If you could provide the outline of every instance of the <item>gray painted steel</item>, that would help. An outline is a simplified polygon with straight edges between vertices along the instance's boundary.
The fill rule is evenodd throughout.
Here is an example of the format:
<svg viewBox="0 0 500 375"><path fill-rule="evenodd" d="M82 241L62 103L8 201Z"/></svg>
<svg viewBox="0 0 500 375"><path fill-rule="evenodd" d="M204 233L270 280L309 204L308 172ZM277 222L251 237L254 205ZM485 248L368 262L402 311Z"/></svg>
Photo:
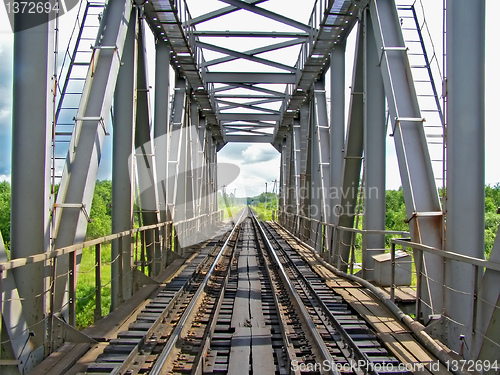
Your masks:
<svg viewBox="0 0 500 375"><path fill-rule="evenodd" d="M137 34L137 12L133 8L130 19L122 59L122 65L119 72L114 97L113 151L112 166L112 233L118 233L130 229L133 225L134 195L135 167L135 161L133 156L135 137L136 105L135 101L137 66L136 42ZM130 297L132 278L130 274L130 262L116 261L111 264L111 281L112 289L110 310L114 310L119 304ZM120 251L118 241L113 241L111 246L111 259L117 259L120 255ZM122 247L130 251L132 244L131 238L123 238ZM125 271L128 277L121 277Z"/></svg>
<svg viewBox="0 0 500 375"><path fill-rule="evenodd" d="M345 50L346 46L344 42L336 45L331 55L330 74L330 93L331 97L330 102L330 186L332 192L341 192L344 160L345 128ZM341 194L333 194L330 200L330 211L331 209L330 223L335 224L338 222L338 215L336 215L336 207L340 205L341 201Z"/></svg>
<svg viewBox="0 0 500 375"><path fill-rule="evenodd" d="M42 23L38 26L14 33L14 44L13 87L11 205L11 258L21 258L45 252L50 250L50 214L53 208L53 197L51 196L50 165L52 115L54 54L53 37L53 22L49 23L47 14L27 15L20 13L15 15L15 24L21 27L37 19ZM49 294L44 292L50 283L48 272L41 263L14 270L13 275L19 296L22 300L22 311L17 311L36 336L28 337L21 333L25 340L35 349L43 347L47 322L46 317L50 309ZM20 354L19 347L15 347L16 354ZM25 367L30 370L30 363Z"/></svg>
<svg viewBox="0 0 500 375"><path fill-rule="evenodd" d="M484 258L484 189L485 173L483 168L485 160L485 96L485 0L480 0L472 3L462 0L449 1L447 12L447 115L448 122L447 133L448 160L447 179L446 250L478 258ZM445 283L453 288L445 291L445 313L450 318L447 323L448 346L459 353L461 344L460 335L465 335L466 346L464 350L465 358L474 360L477 354L474 341L473 324L477 311L474 310L474 285L477 281L473 266L455 261L447 261L445 271Z"/></svg>
<svg viewBox="0 0 500 375"><path fill-rule="evenodd" d="M376 48L373 29L370 18L366 16L363 30L365 34L364 45L364 98L364 184L362 192L364 206L363 215L363 229L370 230L385 230L385 176L386 133L385 116L385 94L379 64L379 52ZM372 256L385 252L385 236L381 234L368 234L363 237L363 263L362 278L373 281L375 263Z"/></svg>
<svg viewBox="0 0 500 375"><path fill-rule="evenodd" d="M66 203L83 204L88 213L90 211L97 173L102 151L105 129L108 120L120 63L132 6L131 2L127 0L119 0L108 3L103 13L101 27L93 55L93 63L90 67L85 84L77 116L80 120L76 121L75 129L70 143L68 156L57 197L56 205L62 205ZM54 247L59 248L84 241L88 221L83 211L72 208L56 208L56 220L54 230ZM60 310L67 298L66 287L67 279L60 277L56 283L55 303L54 310ZM68 260L64 258L59 258L57 276L68 273ZM103 119L100 121L92 120L96 118Z"/></svg>
<svg viewBox="0 0 500 375"><path fill-rule="evenodd" d="M390 132L394 136L412 241L481 258L484 246L484 170L484 128L484 42L484 11L484 0L472 3L462 0L448 2L448 103L449 141L447 233L443 240L443 219L431 165L424 128L394 0L331 0L320 2L307 25L257 5L265 0L222 0L229 5L194 18L171 2L152 0L137 8L151 26L156 42L155 118L152 125L149 106L144 30L139 33L136 46L135 14L130 0L112 0L105 9L85 84L54 213L54 248L83 242L113 96L115 100L113 167L113 232L131 229L135 176L140 188L141 219L147 224L197 217L217 210L217 152L228 142L267 142L281 152L280 177L280 210L305 216L288 221L306 242L321 250L333 243L331 262L346 271L353 237L350 232L323 230L317 220L353 228L361 168L364 159L364 229L385 229L385 96L390 111ZM48 24L15 35L12 198L12 255L17 258L50 250L49 214L53 208L49 188L52 50ZM499 301L498 272L489 270L483 275L469 266L434 255L425 255L424 274L433 280L422 282L424 322L430 313L447 315L447 343L455 350L460 350L459 334L465 334L467 357L489 359L496 355L489 340L498 340ZM9 354L31 364L50 343L43 321L49 305L47 271L41 266L31 265L8 274L1 282L12 296L10 301L1 298L8 334L12 341ZM237 11L243 15L252 13L296 29L288 32L204 30L203 23ZM112 267L112 309L132 295L130 237L112 245L113 259L124 254ZM344 135L345 39L358 20L362 19L356 51L346 140ZM158 274L166 264L166 248L171 246L169 227L163 232L148 233L150 275ZM58 258L53 310L66 315L68 258ZM281 38L257 48L233 50L217 43L218 38L249 38ZM372 249L384 248L384 235L368 235L364 241L364 278L372 279ZM201 232L200 222L176 225L176 252ZM297 61L276 61L268 56L294 46L301 47ZM240 58L263 70L237 71L223 68L226 63L236 63ZM328 118L324 75L330 67L331 112ZM176 73L175 93L172 102L169 97L170 62ZM14 334L13 324L35 330L35 337ZM498 238L489 260L499 262L500 247ZM214 51L224 55L205 62L203 51ZM0 247L0 262L7 254ZM155 139L150 139L153 125Z"/></svg>
<svg viewBox="0 0 500 375"><path fill-rule="evenodd" d="M144 19L139 19L137 74L137 98L136 117L135 140L135 157L137 172L138 185L140 190L139 203L142 218L144 225L154 225L160 222L158 202L158 189L156 173L155 140L151 138L152 132L152 125L150 111L149 89L147 69L146 48L144 29ZM160 272L162 256L161 252L159 234L157 231L146 231L146 238L147 249L146 250L150 276L156 275ZM131 255L129 253L127 262Z"/></svg>
<svg viewBox="0 0 500 375"><path fill-rule="evenodd" d="M344 155L341 204L335 214L339 217L338 222L339 226L351 228L354 226L356 200L360 181L360 174L362 162L363 148L363 107L364 39L364 32L358 32L356 46L350 104ZM349 232L337 230L333 251L333 263L336 267L345 272L347 268L352 238L352 232Z"/></svg>
<svg viewBox="0 0 500 375"><path fill-rule="evenodd" d="M398 14L393 0L372 0L370 4L370 14L373 24L377 50L380 51L381 68L385 91L388 102L392 128L395 144L410 230L413 241L440 248L442 244L442 226L441 207L436 187L422 121L414 121L421 117L413 81L408 79L411 75L406 49L402 35ZM434 313L438 314L442 312L443 304L443 258L435 255L425 254L423 271L434 281L429 282L423 277L424 320L428 321L428 315Z"/></svg>
<svg viewBox="0 0 500 375"><path fill-rule="evenodd" d="M160 220L163 222L167 221L166 194L167 189L166 185L167 167L168 127L169 113L170 66L170 49L167 43L159 39L156 44L155 77L154 129L157 176L158 182L158 193L160 216Z"/></svg>

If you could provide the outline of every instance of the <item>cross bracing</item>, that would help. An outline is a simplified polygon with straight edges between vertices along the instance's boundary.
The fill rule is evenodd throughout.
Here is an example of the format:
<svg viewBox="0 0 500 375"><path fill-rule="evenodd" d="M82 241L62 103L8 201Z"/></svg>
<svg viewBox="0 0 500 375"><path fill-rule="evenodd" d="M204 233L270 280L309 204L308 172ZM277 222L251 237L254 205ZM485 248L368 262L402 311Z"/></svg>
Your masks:
<svg viewBox="0 0 500 375"><path fill-rule="evenodd" d="M213 236L220 217L216 200L221 178L235 173L217 162L217 152L229 142L270 142L281 153L279 222L309 245L341 271L354 271L356 239L362 236L361 276L374 282L376 256L387 252L389 232L385 231L385 175L385 149L387 132L395 144L410 233L397 233L409 236L417 281L415 317L452 349L470 359L493 359L500 348L497 321L499 309L498 270L499 242L495 243L489 261L484 260L484 96L470 94L484 92L484 2L452 1L447 8L447 54L445 78L433 75L422 37L408 42L403 31L410 26L404 12L415 8L397 7L393 0L319 0L287 6L288 2L276 0L216 0L201 5L192 0L149 0L145 3L127 0L110 1L103 5L87 62L74 60L70 76L81 81L78 105L68 100L75 113L69 125L57 122L58 111L53 94L53 25L51 21L15 34L15 77L21 77L14 86L11 259L21 259L8 262L4 248L0 248L3 328L10 366L23 372L56 349L67 339L93 342L74 330L76 277L83 247L111 242L112 310L131 297L139 285L151 283L177 258L189 255L189 245ZM113 236L85 244L86 227L92 218L92 199L105 136L113 136ZM356 38L353 67L346 67L346 38ZM418 76L411 56L423 54L425 80ZM154 59L155 82L148 81L148 59ZM155 38L154 52L147 44L145 34L151 32ZM56 198L49 184L57 178L61 185ZM430 149L433 140L442 156L437 162ZM46 127L32 127L34 117ZM69 90L58 103L76 94ZM439 96L444 96L446 106L441 111ZM440 185L436 185L436 170L441 170ZM465 37L479 42L464 46ZM346 70L352 71L350 82L345 82ZM439 114L430 125L430 112ZM74 56L83 54L76 46Z"/></svg>
<svg viewBox="0 0 500 375"><path fill-rule="evenodd" d="M319 74L324 71L332 48L335 44L343 41L355 23L358 6L350 1L321 1L314 5L306 4L313 9L308 20L299 21L265 8L265 1L247 2L236 0L222 1L229 5L194 17L187 11L174 12L176 8L188 7L189 3L148 2L145 7L146 14L158 36L170 41L174 58L180 68L190 72L186 76L191 86L198 89L205 89L196 93L197 99L212 105L202 109L214 113L221 127L221 135L231 136L231 142L240 140L234 135L235 127L234 122L248 117L272 122L273 143L277 148L283 137L283 132L291 123L308 91ZM240 141L247 141L250 134L255 141L268 142L270 136L259 129L253 129L250 123L246 123L237 134L242 136ZM272 109L250 100L255 93L266 89L273 100ZM248 38L258 39L259 47L250 49L240 48L248 44ZM257 15L252 18L254 24L244 22L245 31L236 21ZM200 59L196 73L192 70L195 59ZM222 86L225 92L222 100L219 96L218 91ZM226 29L227 25L236 27L234 32ZM231 98L240 100L227 103ZM231 127L226 130L226 123L230 123ZM225 28L217 30L213 26ZM238 65L229 65L234 61ZM268 115L271 110L274 116Z"/></svg>

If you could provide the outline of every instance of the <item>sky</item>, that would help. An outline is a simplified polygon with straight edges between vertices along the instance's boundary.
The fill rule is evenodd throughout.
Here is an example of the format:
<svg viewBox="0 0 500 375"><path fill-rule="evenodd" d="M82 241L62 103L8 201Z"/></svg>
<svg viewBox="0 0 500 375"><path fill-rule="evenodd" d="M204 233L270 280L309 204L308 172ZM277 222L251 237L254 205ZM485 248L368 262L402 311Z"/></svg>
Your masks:
<svg viewBox="0 0 500 375"><path fill-rule="evenodd" d="M272 191L273 181L279 179L280 155L270 144L229 143L218 153L218 161L237 164L241 170L240 176L231 184L227 187L227 191L232 193L236 192L236 196L254 196L264 191L267 182L268 191ZM495 15L500 13L500 0L486 0L486 136L486 163L485 167L486 177L485 183L494 184L500 181L500 169L496 166L500 157L500 149L496 144L500 136L498 116L495 111L497 91L500 86L500 73L496 67L497 53L497 45L496 36L500 34L500 24L495 20ZM12 35L4 7L0 6L0 180L10 180L11 148L12 69ZM439 40L434 40L439 50L441 45L442 15L441 17L442 2L438 0L421 0L424 4L428 23L433 35L437 35ZM400 184L392 139L389 139L387 145L387 174L386 183L388 189L397 189ZM110 137L107 137L102 165L99 172L99 178L110 178L110 158L111 152ZM73 26L77 8L61 17L61 30L65 27L69 28ZM352 58L354 37L352 34L348 41L348 67ZM346 72L346 85L351 83L350 72ZM61 36L61 47L64 43L65 31ZM271 0L268 4L277 3L284 0ZM154 60L150 58L150 68ZM206 1L198 4L207 4L210 2ZM198 0L187 0L191 3ZM199 12L205 11L200 8Z"/></svg>

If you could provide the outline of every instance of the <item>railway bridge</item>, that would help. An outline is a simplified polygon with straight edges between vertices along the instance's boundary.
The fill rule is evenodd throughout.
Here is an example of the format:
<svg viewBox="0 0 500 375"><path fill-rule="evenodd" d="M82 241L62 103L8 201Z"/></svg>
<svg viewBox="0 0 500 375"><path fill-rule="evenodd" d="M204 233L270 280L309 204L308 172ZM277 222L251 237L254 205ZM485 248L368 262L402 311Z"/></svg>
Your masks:
<svg viewBox="0 0 500 375"><path fill-rule="evenodd" d="M283 1L279 0L110 0L104 3L81 0L74 24L67 30L63 14L76 4L49 1L34 13L6 9L14 31L11 228L9 252L0 240L1 373L270 373L498 373L500 353L500 243L497 239L487 260L484 253L485 75L485 0L444 0L443 51L435 51L427 20L433 11L423 9L424 1L366 0ZM279 204L270 222L259 222L249 207L227 221L220 207L218 190L235 179L239 169L228 163L217 163L217 152L233 142L269 143L280 153ZM106 158L106 147L111 147L112 235L90 240L86 238L99 167ZM400 174L409 232L386 230L386 174ZM89 327L79 331L74 324L81 299L91 299L94 318ZM387 139L394 144L398 170L386 170ZM93 285L86 295L76 293L83 277ZM110 312L102 308L109 297ZM67 38L66 53L60 45Z"/></svg>

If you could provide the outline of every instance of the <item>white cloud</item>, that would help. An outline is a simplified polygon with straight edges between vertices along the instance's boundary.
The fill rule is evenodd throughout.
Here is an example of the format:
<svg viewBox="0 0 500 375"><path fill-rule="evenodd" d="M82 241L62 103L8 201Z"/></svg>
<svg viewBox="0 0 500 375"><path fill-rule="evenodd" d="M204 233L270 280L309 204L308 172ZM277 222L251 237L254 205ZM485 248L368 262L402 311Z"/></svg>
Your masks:
<svg viewBox="0 0 500 375"><path fill-rule="evenodd" d="M265 191L265 183L267 182L268 191L272 191L273 185L273 181L279 179L280 165L280 154L269 144L256 144L230 143L223 148L218 154L218 162L231 163L238 165L241 171L239 177L227 187L227 193L233 193L236 188L236 196L240 197L249 196L255 196Z"/></svg>
<svg viewBox="0 0 500 375"><path fill-rule="evenodd" d="M242 152L243 159L243 164L255 163L264 162L279 158L279 153L269 144L253 144Z"/></svg>
<svg viewBox="0 0 500 375"><path fill-rule="evenodd" d="M5 181L9 182L10 184L11 180L11 175L7 175L1 174L0 177L0 182Z"/></svg>

